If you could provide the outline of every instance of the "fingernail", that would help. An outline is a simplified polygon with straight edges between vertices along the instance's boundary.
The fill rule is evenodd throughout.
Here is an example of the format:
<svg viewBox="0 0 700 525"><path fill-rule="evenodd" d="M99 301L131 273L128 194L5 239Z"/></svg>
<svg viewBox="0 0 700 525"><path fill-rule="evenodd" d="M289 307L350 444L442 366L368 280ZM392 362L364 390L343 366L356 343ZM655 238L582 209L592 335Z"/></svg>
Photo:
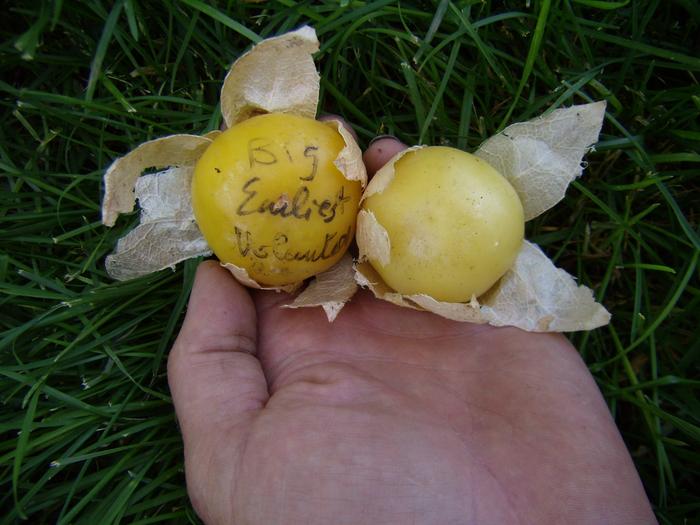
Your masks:
<svg viewBox="0 0 700 525"><path fill-rule="evenodd" d="M400 140L396 137L396 136L388 134L383 134L385 135L379 135L375 137L369 142L368 146L370 146L376 142L380 140L387 139L392 139L398 141Z"/></svg>

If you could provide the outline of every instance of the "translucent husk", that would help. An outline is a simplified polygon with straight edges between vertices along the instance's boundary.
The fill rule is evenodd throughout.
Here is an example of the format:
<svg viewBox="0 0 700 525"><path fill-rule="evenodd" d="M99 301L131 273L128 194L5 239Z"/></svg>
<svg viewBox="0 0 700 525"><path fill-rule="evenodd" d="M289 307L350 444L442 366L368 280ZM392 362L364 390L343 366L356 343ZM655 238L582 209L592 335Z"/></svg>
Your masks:
<svg viewBox="0 0 700 525"><path fill-rule="evenodd" d="M368 287L377 297L401 306L430 311L440 316L459 321L515 326L530 331L566 331L589 330L609 323L610 315L604 307L596 302L590 289L577 285L573 277L560 269L534 244L525 241L511 269L485 294L466 303L441 302L427 295L402 295L388 287L367 260L390 262L391 237L371 212L361 209L358 219L357 240L361 257L356 267L356 281L362 286ZM510 126L501 133L487 140L475 154L490 163L512 183L523 204L526 220L534 218L560 201L571 181L582 174L581 161L587 150L597 141L605 111L605 102L600 102L556 110L543 117ZM410 148L395 155L371 180L363 197L382 192L395 181L396 173L394 167L398 159L418 148Z"/></svg>
<svg viewBox="0 0 700 525"><path fill-rule="evenodd" d="M224 120L228 127L261 113L288 113L315 119L317 109L320 85L320 77L316 69L312 56L320 47L313 28L306 26L295 31L264 40L235 61L225 79L221 94L221 109Z"/></svg>
<svg viewBox="0 0 700 525"><path fill-rule="evenodd" d="M507 178L518 194L523 205L526 221L536 217L562 200L569 184L583 173L582 159L590 147L597 142L605 114L605 101L554 110L547 115L509 126L502 132L486 140L474 154L486 161Z"/></svg>
<svg viewBox="0 0 700 525"><path fill-rule="evenodd" d="M109 275L118 280L128 280L166 268L172 268L180 261L199 256L210 255L211 251L196 225L189 197L193 167L191 166L173 167L158 173L150 174L138 178L135 184L135 197L139 202L141 210L140 224L119 240L115 252L106 258L106 268Z"/></svg>
<svg viewBox="0 0 700 525"><path fill-rule="evenodd" d="M144 142L126 155L115 160L107 170L104 177L105 193L102 206L102 222L108 226L113 226L119 214L132 212L136 198L134 190L138 179L146 169L151 168L159 169L176 166L191 167L211 143L212 138L192 135L179 134Z"/></svg>

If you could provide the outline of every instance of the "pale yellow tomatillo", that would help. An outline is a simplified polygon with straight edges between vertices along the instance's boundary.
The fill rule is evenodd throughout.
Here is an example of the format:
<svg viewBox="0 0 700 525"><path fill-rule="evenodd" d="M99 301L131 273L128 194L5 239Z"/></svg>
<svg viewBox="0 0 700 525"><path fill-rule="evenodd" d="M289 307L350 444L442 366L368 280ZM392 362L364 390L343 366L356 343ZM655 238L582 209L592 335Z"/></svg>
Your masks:
<svg viewBox="0 0 700 525"><path fill-rule="evenodd" d="M486 162L471 154L450 147L428 147L407 153L394 164L395 176L382 192L372 193L372 181L367 191L368 197L363 201L362 208L373 213L377 221L387 232L390 244L389 263L383 264L370 256L370 262L389 287L404 295L425 294L439 301L465 302L486 292L512 265L521 247L524 233L524 218L522 205L515 191L506 179Z"/></svg>

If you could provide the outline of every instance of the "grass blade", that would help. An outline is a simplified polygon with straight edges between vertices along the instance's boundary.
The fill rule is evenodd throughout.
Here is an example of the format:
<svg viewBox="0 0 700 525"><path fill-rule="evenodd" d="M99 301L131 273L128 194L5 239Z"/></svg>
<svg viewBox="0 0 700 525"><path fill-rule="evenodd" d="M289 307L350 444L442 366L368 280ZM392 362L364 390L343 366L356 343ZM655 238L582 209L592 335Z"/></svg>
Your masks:
<svg viewBox="0 0 700 525"><path fill-rule="evenodd" d="M97 81L102 73L102 65L107 52L108 47L111 41L119 16L124 5L124 0L118 0L113 6L105 22L100 39L98 43L91 67L85 94L85 100L88 102L92 101Z"/></svg>

